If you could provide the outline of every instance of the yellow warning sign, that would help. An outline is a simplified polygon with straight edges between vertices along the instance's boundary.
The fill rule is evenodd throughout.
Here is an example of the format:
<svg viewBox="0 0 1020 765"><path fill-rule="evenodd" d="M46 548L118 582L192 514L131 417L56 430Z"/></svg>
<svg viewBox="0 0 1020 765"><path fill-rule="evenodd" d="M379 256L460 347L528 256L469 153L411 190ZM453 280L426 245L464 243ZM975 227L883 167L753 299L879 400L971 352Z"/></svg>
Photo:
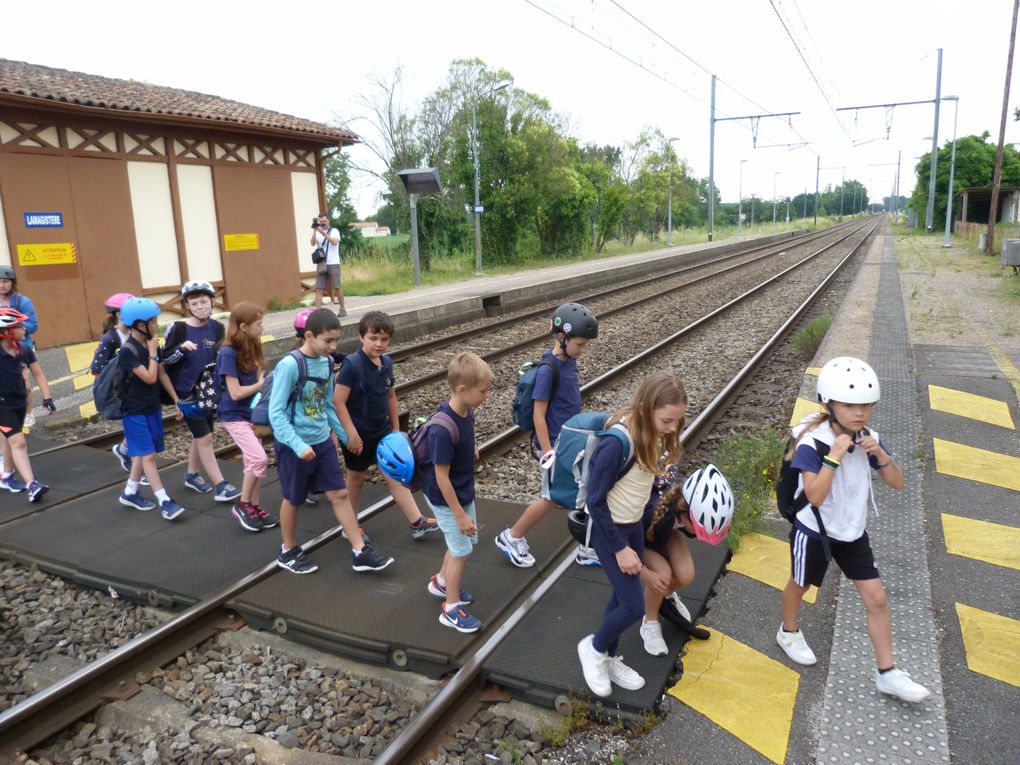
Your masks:
<svg viewBox="0 0 1020 765"><path fill-rule="evenodd" d="M19 264L23 266L36 266L62 264L76 264L76 251L74 243L40 243L38 244L17 245Z"/></svg>
<svg viewBox="0 0 1020 765"><path fill-rule="evenodd" d="M244 234L234 234L224 235L224 249L229 252L232 251L257 250L261 247L259 233L246 233Z"/></svg>

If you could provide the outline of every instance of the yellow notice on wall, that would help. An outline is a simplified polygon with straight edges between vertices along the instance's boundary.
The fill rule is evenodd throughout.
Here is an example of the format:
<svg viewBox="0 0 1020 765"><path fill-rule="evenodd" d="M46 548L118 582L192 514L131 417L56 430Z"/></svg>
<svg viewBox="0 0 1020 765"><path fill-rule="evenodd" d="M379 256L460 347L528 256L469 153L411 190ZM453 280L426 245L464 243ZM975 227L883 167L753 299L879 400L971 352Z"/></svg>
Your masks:
<svg viewBox="0 0 1020 765"><path fill-rule="evenodd" d="M17 245L18 257L20 266L35 266L65 264L76 264L76 249L74 243L41 243L35 244Z"/></svg>
<svg viewBox="0 0 1020 765"><path fill-rule="evenodd" d="M234 234L224 235L224 249L229 252L234 251L257 250L261 248L260 237L258 233L247 233L243 234Z"/></svg>

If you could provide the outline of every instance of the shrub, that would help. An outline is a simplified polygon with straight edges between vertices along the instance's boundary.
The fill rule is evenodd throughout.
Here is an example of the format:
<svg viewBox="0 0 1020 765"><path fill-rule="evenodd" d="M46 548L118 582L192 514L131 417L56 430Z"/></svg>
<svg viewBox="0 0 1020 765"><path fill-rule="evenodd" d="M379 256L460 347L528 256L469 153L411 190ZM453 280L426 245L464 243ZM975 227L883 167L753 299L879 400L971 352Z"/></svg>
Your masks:
<svg viewBox="0 0 1020 765"><path fill-rule="evenodd" d="M771 429L763 429L755 433L732 435L722 442L715 456L716 465L726 477L734 491L736 505L734 519L727 540L730 550L736 550L745 534L759 531L763 525L762 518L775 505L774 484L786 445L786 437Z"/></svg>
<svg viewBox="0 0 1020 765"><path fill-rule="evenodd" d="M798 352L807 357L813 357L817 351L832 322L832 316L821 316L814 319L793 335L790 341L793 346Z"/></svg>

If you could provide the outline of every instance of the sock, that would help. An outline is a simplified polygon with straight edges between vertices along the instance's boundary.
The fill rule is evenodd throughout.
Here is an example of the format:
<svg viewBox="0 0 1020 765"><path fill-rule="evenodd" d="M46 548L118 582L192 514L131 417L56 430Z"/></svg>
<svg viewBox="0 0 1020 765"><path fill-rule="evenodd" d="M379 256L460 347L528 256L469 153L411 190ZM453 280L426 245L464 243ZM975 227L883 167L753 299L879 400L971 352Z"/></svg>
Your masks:
<svg viewBox="0 0 1020 765"><path fill-rule="evenodd" d="M357 549L352 546L352 549L355 555L360 555L365 548L364 544L362 547Z"/></svg>
<svg viewBox="0 0 1020 765"><path fill-rule="evenodd" d="M160 490L155 492L155 495L159 503L165 502L171 500L165 489Z"/></svg>
<svg viewBox="0 0 1020 765"><path fill-rule="evenodd" d="M513 536L509 529L506 531L508 539L512 542L517 542L524 538L522 537L517 537Z"/></svg>
<svg viewBox="0 0 1020 765"><path fill-rule="evenodd" d="M796 630L790 631L792 630L787 630L784 625L782 629L783 632L789 634L793 634L800 630Z"/></svg>
<svg viewBox="0 0 1020 765"><path fill-rule="evenodd" d="M894 665L884 669L880 668L879 667L878 671L880 675L885 674L889 672L896 667Z"/></svg>
<svg viewBox="0 0 1020 765"><path fill-rule="evenodd" d="M411 527L416 529L419 528L427 522L425 518L422 514L417 520L410 524Z"/></svg>
<svg viewBox="0 0 1020 765"><path fill-rule="evenodd" d="M132 496L138 492L140 483L139 482L131 481L130 479L126 482L125 491L125 495Z"/></svg>
<svg viewBox="0 0 1020 765"><path fill-rule="evenodd" d="M454 610L459 606L463 605L462 601L457 601L452 603L446 602L444 605L444 610L447 612Z"/></svg>
<svg viewBox="0 0 1020 765"><path fill-rule="evenodd" d="M436 574L436 581L439 586L445 589L446 585L446 579L440 574Z"/></svg>

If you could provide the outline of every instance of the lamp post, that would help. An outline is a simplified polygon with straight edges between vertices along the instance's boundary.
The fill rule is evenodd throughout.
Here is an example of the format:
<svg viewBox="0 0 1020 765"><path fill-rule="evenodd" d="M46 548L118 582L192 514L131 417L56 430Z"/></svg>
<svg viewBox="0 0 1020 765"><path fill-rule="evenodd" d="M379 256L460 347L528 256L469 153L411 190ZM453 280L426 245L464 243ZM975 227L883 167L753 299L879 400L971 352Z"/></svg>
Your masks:
<svg viewBox="0 0 1020 765"><path fill-rule="evenodd" d="M781 171L775 171L774 174L773 202L773 209L772 222L774 226L776 222L776 180Z"/></svg>
<svg viewBox="0 0 1020 765"><path fill-rule="evenodd" d="M674 163L673 158L672 143L681 139L674 137L668 139L669 152L668 153L668 158L670 165L668 192L667 234L667 246L672 246L672 190L673 168Z"/></svg>
<svg viewBox="0 0 1020 765"><path fill-rule="evenodd" d="M948 200L945 224L944 239L943 247L948 249L951 245L950 242L953 202L953 193L955 166L956 137L959 96L947 96L942 100L950 100L954 101L954 121L953 136L948 193Z"/></svg>
<svg viewBox="0 0 1020 765"><path fill-rule="evenodd" d="M743 165L749 161L745 159L741 159L739 167L738 198L738 233L742 232L742 177Z"/></svg>
<svg viewBox="0 0 1020 765"><path fill-rule="evenodd" d="M480 217L482 210L480 202L480 188L479 165L477 130L477 103L482 98L509 87L513 83L505 81L484 92L477 95L472 102L472 144L474 179L474 208L476 264L476 275L482 275L482 262L481 239Z"/></svg>

